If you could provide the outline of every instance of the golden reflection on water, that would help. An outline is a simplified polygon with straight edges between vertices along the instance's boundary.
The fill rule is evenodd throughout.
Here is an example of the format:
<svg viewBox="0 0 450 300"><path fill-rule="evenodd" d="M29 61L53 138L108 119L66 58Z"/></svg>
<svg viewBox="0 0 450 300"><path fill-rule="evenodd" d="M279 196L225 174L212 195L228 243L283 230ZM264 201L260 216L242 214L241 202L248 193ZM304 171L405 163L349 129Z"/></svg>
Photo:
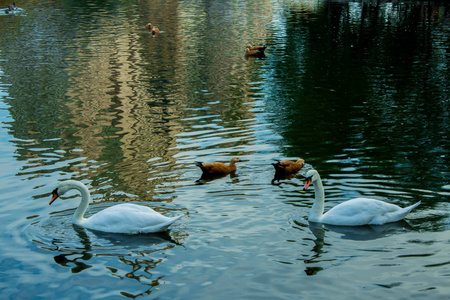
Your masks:
<svg viewBox="0 0 450 300"><path fill-rule="evenodd" d="M368 87L365 93L358 89L353 76L336 79L335 74L355 73L344 63L334 64L333 43L335 27L352 37L379 18L370 18L362 24L349 23L364 11L374 13L367 5L325 1L287 1L279 2L189 1L114 3L114 7L98 7L92 2L42 13L49 22L39 27L40 35L30 28L23 43L17 42L23 33L2 31L5 47L2 53L14 52L7 47L33 44L26 39L38 37L44 46L32 48L35 59L7 67L5 72L15 83L9 91L10 134L14 136L11 158L5 154L6 167L12 170L2 178L6 186L2 204L3 221L7 225L2 250L5 269L9 295L16 295L15 289L27 285L27 290L58 290L80 295L100 295L104 291L134 298L161 290L157 296L204 298L228 292L229 298L259 298L272 295L288 298L304 294L317 294L324 282L335 283L336 274L354 278L356 265L359 277L341 289L354 292L370 289L378 294L375 284L390 285L393 280L433 291L445 291L442 276L448 263L438 254L446 242L445 200L432 189L404 179L401 172L414 175L402 156L430 153L412 161L420 169L429 170L432 164L437 172L424 172L427 176L446 171L433 157L448 158L446 150L420 152L375 139L381 137L397 137L390 132L397 127L412 129L407 123L418 117L419 99L403 104L386 93L386 75L375 81L379 90ZM274 155L299 154L327 174L331 206L354 194L369 195L406 202L425 195L424 204L412 220L420 232L393 230L386 233L343 230L339 228L307 228L307 213L313 195L299 194L301 178L284 181L280 186L270 185L273 169L269 161ZM73 228L70 220L76 200L58 212L48 209L49 184L65 177L83 180L107 201L150 201L153 196L165 204L179 197L173 204L153 207L164 214L185 214L169 233L173 241L162 238L152 241L147 236L113 237L87 232L85 236ZM237 175L195 186L201 172L194 165L195 161L224 161L235 154L244 159ZM71 36L60 50L44 36L60 21L69 22L64 13L76 14L78 9L84 13L55 37ZM267 59L244 59L243 50L247 44L269 44ZM377 52L374 60L356 59L358 63L379 66L378 61L391 67L389 54L384 57ZM163 29L159 37L152 37L143 27L149 20ZM401 143L414 144L414 140L397 130ZM319 136L315 138L304 132L310 118L318 118L308 130ZM446 184L443 176L430 179L436 186ZM429 125L430 134L445 133L447 121L440 131ZM89 214L106 207L97 202L88 210ZM317 68L327 61L328 77ZM358 101L345 101L353 90L357 95ZM88 289L99 282L103 282L104 290ZM321 12L314 12L322 5L336 5ZM305 275L314 275L318 284L305 280ZM421 273L426 276L418 280L408 275ZM373 90L384 97L382 101L370 94ZM297 47L297 56L293 60L290 48ZM376 280L366 279L370 274L381 274ZM342 49L350 49L350 43L342 42ZM430 253L416 261L417 253ZM82 276L69 276L69 272L82 272ZM430 207L440 213L430 217ZM30 9L29 19L33 22L35 13ZM366 76L385 74L379 70ZM340 87L350 93L338 94ZM21 20L8 18L8 24ZM444 147L440 137L435 144ZM50 56L45 50L54 46ZM337 291L341 286L328 284ZM55 259L49 265L49 253ZM28 82L38 82L27 89Z"/></svg>
<svg viewBox="0 0 450 300"><path fill-rule="evenodd" d="M63 150L80 149L79 154L87 164L71 165L72 170L90 178L105 172L115 172L114 176L126 190L142 195L152 191L158 184L171 179L161 175L175 170L176 157L181 157L177 136L184 132L197 131L196 126L218 126L223 128L221 139L230 139L235 128L245 131L241 138L253 134L252 122L242 122L242 120L253 120L255 115L251 110L254 102L248 95L248 87L246 83L256 79L255 71L265 62L248 62L243 59L244 48L247 43L262 44L269 38L267 28L271 21L273 9L269 1L263 1L259 7L247 7L239 2L222 3L224 10L218 10L203 3L193 3L171 1L164 3L153 3L149 14L163 32L157 37L153 37L142 27L146 24L129 19L111 29L110 17L96 16L96 26L87 32L80 33L80 38L73 40L71 57L66 58L70 83L66 95L72 100L65 104L70 112L67 117L70 124L63 132L62 138L66 141ZM235 19L230 28L224 29L225 24L230 24L229 18ZM228 138L226 132L226 127L232 129ZM201 120L206 116L218 116L211 119ZM245 144L252 143L249 139L240 143ZM197 107L201 110L188 110Z"/></svg>

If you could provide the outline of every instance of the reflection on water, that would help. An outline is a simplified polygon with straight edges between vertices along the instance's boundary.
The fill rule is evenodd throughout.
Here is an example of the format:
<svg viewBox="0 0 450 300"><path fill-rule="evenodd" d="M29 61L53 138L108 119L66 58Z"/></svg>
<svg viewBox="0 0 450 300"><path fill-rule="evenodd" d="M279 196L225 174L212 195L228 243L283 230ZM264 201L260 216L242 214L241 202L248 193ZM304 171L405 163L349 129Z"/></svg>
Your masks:
<svg viewBox="0 0 450 300"><path fill-rule="evenodd" d="M82 271L93 266L88 265L81 261L88 261L93 257L91 244L89 238L84 229L74 225L74 229L79 238L82 245L81 249L74 251L69 254L60 254L54 257L55 262L62 266L66 267L73 266L71 269L72 273L77 273ZM53 240L52 243L54 245L60 241Z"/></svg>
<svg viewBox="0 0 450 300"><path fill-rule="evenodd" d="M414 230L413 227L404 220L399 222L389 223L382 225L349 226L340 226L323 224L311 222L309 227L318 240L324 240L325 230L330 230L334 232L342 234L341 239L362 240L373 240L381 238L387 235L391 235L400 232L398 231Z"/></svg>
<svg viewBox="0 0 450 300"><path fill-rule="evenodd" d="M448 68L441 68L448 63L448 47L444 46L448 38L440 33L448 17L448 10L439 6L368 3L346 3L326 1L319 10L305 14L303 9L294 5L287 11L286 36L278 37L284 60L270 60L269 106L274 115L273 121L280 130L286 143L294 150L300 147L314 160L309 162L322 163L324 155L345 155L359 158L351 163L359 168L366 168L367 161L374 157L378 157L379 165L371 166L368 172L401 175L405 181L434 178L425 185L449 181L439 170L448 160L448 120L448 100L442 80L448 80ZM311 132L312 137L298 133L303 131ZM288 54L295 49L295 55ZM293 85L292 77L297 79Z"/></svg>
<svg viewBox="0 0 450 300"><path fill-rule="evenodd" d="M52 221L41 225L48 230L39 233L41 227L36 226L37 233L34 233L35 238L33 241L39 248L57 253L54 257L54 262L63 267L70 268L72 273L78 273L94 267L98 257L107 257L110 259L115 257L118 259L112 261L110 266L106 265L102 266L114 277L122 279L132 279L143 285L149 287L144 292L134 295L124 291L119 292L127 297L143 295L151 293L152 288L159 285L159 280L164 276L154 276L152 272L156 268L158 264L163 262L165 258L152 259L151 256L157 256L161 253L169 250L180 244L167 232L155 234L148 234L132 235L108 233L88 230L80 226L72 225L73 228L63 226L58 228L53 228L61 223ZM57 238L51 238L58 235L61 235ZM75 234L71 234L70 228ZM53 233L49 234L51 229ZM115 264L119 261L119 265Z"/></svg>
<svg viewBox="0 0 450 300"><path fill-rule="evenodd" d="M327 259L322 256L325 256L328 251L323 248L329 248L333 245L326 243L327 237L327 232L333 232L341 234L340 238L344 240L365 241L370 241L380 239L387 236L393 236L402 232L414 230L406 221L402 220L403 221L381 225L349 226L340 226L321 224L322 223L309 222L309 228L315 237L313 249L312 248L310 257L303 260L306 265L305 270L305 275L318 275L316 274L324 269L317 265Z"/></svg>
<svg viewBox="0 0 450 300"><path fill-rule="evenodd" d="M2 297L19 299L36 290L36 297L70 298L135 297L150 295L159 299L210 299L220 295L227 299L323 297L345 298L341 291L399 298L412 295L438 299L447 294L448 261L442 258L448 247L449 126L449 4L437 2L331 1L218 1L60 2L31 0L21 4L27 13L20 16L0 16L0 151L2 187L0 217L5 229L1 236ZM166 234L129 236L104 234L73 227L69 218L74 212L69 200L58 213L48 209L48 194L57 182L71 178L88 183L93 197L92 212L116 202L150 202L163 214L179 210L187 216ZM422 205L403 223L379 227L346 228L308 225L306 221L313 195L299 193L303 184L302 172L291 178L277 178L271 164L275 159L300 157L323 174L329 206L353 197L370 196L403 206L422 200ZM235 174L209 181L203 178L194 161L225 161L238 154L243 160ZM245 59L245 45L268 45L265 59ZM155 39L143 27L150 21L163 31Z"/></svg>
<svg viewBox="0 0 450 300"><path fill-rule="evenodd" d="M233 172L229 174L223 174L209 175L207 176L203 175L198 179L195 182L200 185L203 184L219 179L227 177L228 179L228 176L231 180L231 182L235 182L238 181L233 179L238 179L238 174L237 174L234 172Z"/></svg>

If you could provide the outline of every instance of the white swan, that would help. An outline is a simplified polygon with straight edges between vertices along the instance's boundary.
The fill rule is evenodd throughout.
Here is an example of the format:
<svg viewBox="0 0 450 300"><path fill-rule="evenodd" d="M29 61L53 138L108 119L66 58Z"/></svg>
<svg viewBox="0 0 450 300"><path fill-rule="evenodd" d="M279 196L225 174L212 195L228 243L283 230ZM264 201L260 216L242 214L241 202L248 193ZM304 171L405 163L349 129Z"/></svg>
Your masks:
<svg viewBox="0 0 450 300"><path fill-rule="evenodd" d="M342 203L334 207L323 215L325 195L322 182L320 176L316 170L309 170L306 175L307 178L303 190L307 189L311 183L314 185L315 195L315 200L309 215L308 220L312 222L322 223L332 225L350 226L373 225L381 225L387 223L400 221L413 209L418 206L421 202L415 204L404 208L378 200L367 198L355 198Z"/></svg>
<svg viewBox="0 0 450 300"><path fill-rule="evenodd" d="M134 204L121 204L109 207L93 215L88 218L84 218L84 214L88 207L91 200L89 191L83 183L73 180L68 180L60 183L52 193L52 197L49 206L59 197L63 195L70 190L75 189L79 191L82 197L81 202L74 214L72 220L73 224L85 227L86 228L105 232L134 234L141 233L154 233L166 230L170 225L182 216L179 216L170 218L162 215L148 207Z"/></svg>

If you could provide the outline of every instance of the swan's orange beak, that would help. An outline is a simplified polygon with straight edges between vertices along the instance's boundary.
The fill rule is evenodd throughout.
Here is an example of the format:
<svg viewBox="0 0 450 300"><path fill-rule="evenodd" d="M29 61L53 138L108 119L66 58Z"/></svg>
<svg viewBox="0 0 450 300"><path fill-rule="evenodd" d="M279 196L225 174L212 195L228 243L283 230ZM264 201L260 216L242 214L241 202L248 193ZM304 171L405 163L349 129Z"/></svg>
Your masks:
<svg viewBox="0 0 450 300"><path fill-rule="evenodd" d="M311 178L311 177L307 177L309 178L306 178L306 180L305 184L303 188L303 189L305 192L310 185L312 181Z"/></svg>
<svg viewBox="0 0 450 300"><path fill-rule="evenodd" d="M55 189L54 191L53 189L51 201L49 203L50 206L59 196L57 192L57 189Z"/></svg>

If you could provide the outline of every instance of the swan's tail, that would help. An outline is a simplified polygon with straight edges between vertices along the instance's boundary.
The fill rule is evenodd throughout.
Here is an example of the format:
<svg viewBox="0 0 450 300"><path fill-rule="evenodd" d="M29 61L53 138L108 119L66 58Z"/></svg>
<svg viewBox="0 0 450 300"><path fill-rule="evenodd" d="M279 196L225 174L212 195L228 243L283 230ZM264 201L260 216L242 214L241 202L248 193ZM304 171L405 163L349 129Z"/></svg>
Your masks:
<svg viewBox="0 0 450 300"><path fill-rule="evenodd" d="M415 208L421 204L421 201L418 202L412 205L405 208L404 207L404 211L406 211L405 215L410 212Z"/></svg>
<svg viewBox="0 0 450 300"><path fill-rule="evenodd" d="M141 228L141 230L139 230L139 233L151 233L162 232L166 230L169 226L182 217L182 215L174 217L170 218L166 218L168 219L166 222L155 225L144 227L146 228Z"/></svg>
<svg viewBox="0 0 450 300"><path fill-rule="evenodd" d="M397 215L396 217L397 219L393 221L399 221L401 220L409 213L415 208L421 204L421 201L418 202L410 206L406 207L402 209L395 214Z"/></svg>
<svg viewBox="0 0 450 300"><path fill-rule="evenodd" d="M167 227L168 227L176 221L182 217L182 215L180 215L175 217L169 218L169 219L166 223L162 224L161 227L167 229Z"/></svg>
<svg viewBox="0 0 450 300"><path fill-rule="evenodd" d="M182 215L178 215L180 216L173 217L170 222L170 224L171 224L182 217Z"/></svg>

